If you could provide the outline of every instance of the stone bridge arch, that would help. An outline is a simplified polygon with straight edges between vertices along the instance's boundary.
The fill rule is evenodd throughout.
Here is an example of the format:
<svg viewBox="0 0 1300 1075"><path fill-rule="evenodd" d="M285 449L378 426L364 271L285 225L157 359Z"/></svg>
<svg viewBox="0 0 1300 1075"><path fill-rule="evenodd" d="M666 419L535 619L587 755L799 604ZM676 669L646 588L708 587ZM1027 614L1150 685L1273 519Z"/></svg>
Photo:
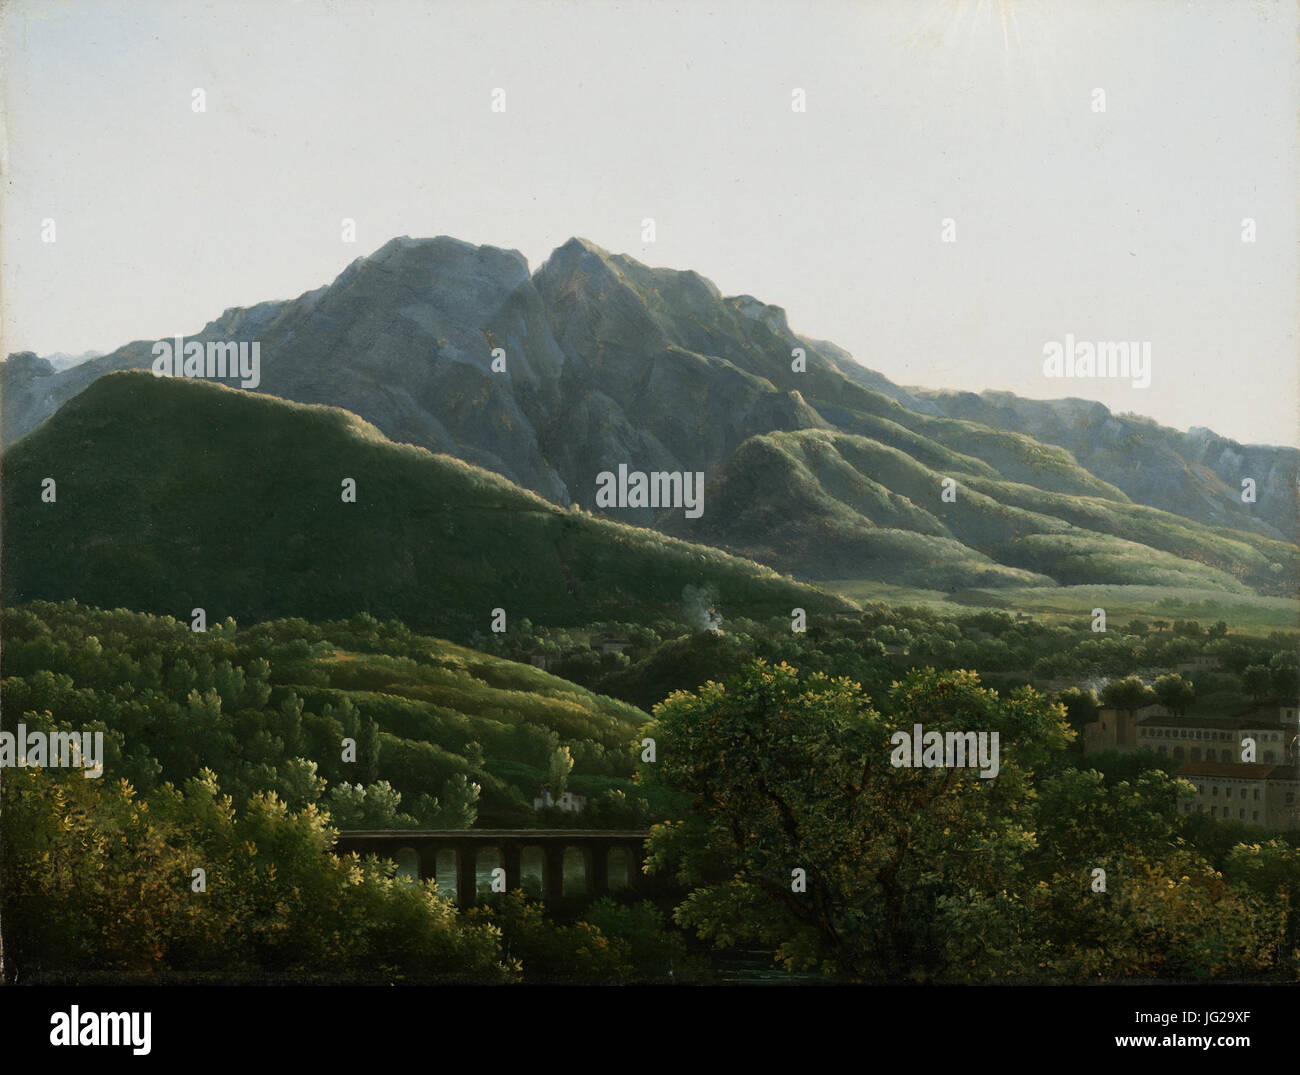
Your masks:
<svg viewBox="0 0 1300 1075"><path fill-rule="evenodd" d="M504 868L507 891L525 887L549 902L595 899L611 891L640 890L646 886L642 869L648 832L625 830L357 830L341 832L335 848L336 853L374 854L396 860L403 877L437 880L440 890L463 908L478 905L489 890L492 868ZM566 885L566 854L570 865Z"/></svg>

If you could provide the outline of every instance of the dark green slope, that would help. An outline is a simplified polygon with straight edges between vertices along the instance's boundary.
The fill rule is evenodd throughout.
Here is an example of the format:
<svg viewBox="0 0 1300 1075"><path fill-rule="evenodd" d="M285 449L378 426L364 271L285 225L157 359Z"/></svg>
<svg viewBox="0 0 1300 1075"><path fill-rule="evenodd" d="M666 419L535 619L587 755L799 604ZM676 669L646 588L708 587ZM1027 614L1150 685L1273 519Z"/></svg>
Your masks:
<svg viewBox="0 0 1300 1075"><path fill-rule="evenodd" d="M295 404L210 384L128 372L104 376L4 455L3 591L7 601L72 597L105 607L122 606L188 617L192 607L204 607L209 618L336 617L361 611L458 636L488 630L493 608L540 623L563 624L681 613L686 587L707 587L724 614L755 614L849 607L835 598L727 554L560 508L478 467L387 440L373 427L344 410ZM57 502L41 502L41 481L57 480ZM344 478L357 481L357 503L341 502Z"/></svg>

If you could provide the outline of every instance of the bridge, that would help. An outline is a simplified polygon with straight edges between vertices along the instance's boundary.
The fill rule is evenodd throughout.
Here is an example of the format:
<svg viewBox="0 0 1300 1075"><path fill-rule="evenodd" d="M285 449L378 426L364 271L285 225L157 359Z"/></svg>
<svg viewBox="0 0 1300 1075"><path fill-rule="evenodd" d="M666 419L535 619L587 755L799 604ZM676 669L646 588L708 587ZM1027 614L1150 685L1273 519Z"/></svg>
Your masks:
<svg viewBox="0 0 1300 1075"><path fill-rule="evenodd" d="M441 890L454 892L457 905L467 908L480 903L480 895L491 891L492 870L504 869L505 890L535 889L547 903L574 899L593 899L618 890L644 891L648 886L643 870L647 832L627 830L537 829L471 829L463 830L356 830L340 832L335 853L373 854L396 861L401 875L414 879L437 881Z"/></svg>

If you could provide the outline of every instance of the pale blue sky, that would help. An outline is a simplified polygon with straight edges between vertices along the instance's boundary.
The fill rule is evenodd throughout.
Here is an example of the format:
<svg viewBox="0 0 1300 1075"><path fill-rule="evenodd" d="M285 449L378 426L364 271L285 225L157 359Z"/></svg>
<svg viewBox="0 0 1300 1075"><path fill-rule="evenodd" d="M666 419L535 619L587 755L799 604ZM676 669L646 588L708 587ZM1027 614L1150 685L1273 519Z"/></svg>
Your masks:
<svg viewBox="0 0 1300 1075"><path fill-rule="evenodd" d="M572 234L657 265L697 269L721 288L785 306L795 331L833 341L901 384L1092 398L1181 428L1202 424L1244 441L1298 444L1297 19L1295 3L960 0L896 3L472 3L132 0L13 0L4 8L6 133L3 222L4 351L77 352L196 330L227 307L301 294L395 235L445 235L522 250L534 267ZM1079 339L1152 341L1152 386L1042 378L1042 346L1069 333ZM357 219L357 243L340 242L340 218ZM942 218L957 220L957 243L939 242ZM1241 243L1242 218L1258 221L1258 242ZM657 242L641 243L641 218L656 219ZM506 89L507 113L490 112L493 88ZM41 243L43 218L55 218L58 242ZM793 88L807 90L807 113L791 112ZM207 113L191 111L192 88L207 91ZM1106 90L1106 113L1090 108L1096 87Z"/></svg>

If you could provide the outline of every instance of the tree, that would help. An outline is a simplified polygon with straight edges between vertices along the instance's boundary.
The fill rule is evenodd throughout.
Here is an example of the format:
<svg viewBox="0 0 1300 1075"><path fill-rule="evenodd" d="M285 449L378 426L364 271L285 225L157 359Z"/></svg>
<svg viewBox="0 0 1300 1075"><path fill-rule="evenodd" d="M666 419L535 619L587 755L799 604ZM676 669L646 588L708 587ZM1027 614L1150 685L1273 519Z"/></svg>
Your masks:
<svg viewBox="0 0 1300 1075"><path fill-rule="evenodd" d="M1274 654L1270 660L1269 665L1271 670L1275 697L1294 702L1300 692L1300 668L1297 664L1297 657L1294 651L1281 651Z"/></svg>
<svg viewBox="0 0 1300 1075"><path fill-rule="evenodd" d="M331 786L327 800L329 813L333 821L342 829L385 829L412 824L413 819L398 812L402 797L387 780L383 780L364 787L360 784L341 783Z"/></svg>
<svg viewBox="0 0 1300 1075"><path fill-rule="evenodd" d="M1180 675L1171 673L1158 676L1153 685L1156 699L1172 712L1180 716L1184 714L1195 698L1195 686Z"/></svg>
<svg viewBox="0 0 1300 1075"><path fill-rule="evenodd" d="M1101 849L1123 847L1155 856L1173 847L1179 822L1178 803L1191 790L1182 782L1159 769L1138 769L1131 778L1112 778L1095 769L1067 769L1044 777L1039 788L1038 840L1037 859L1046 872L1087 867Z"/></svg>
<svg viewBox="0 0 1300 1075"><path fill-rule="evenodd" d="M1273 695L1274 685L1272 670L1266 665L1256 664L1247 667L1242 674L1242 685L1245 692L1257 703L1265 701Z"/></svg>
<svg viewBox="0 0 1300 1075"><path fill-rule="evenodd" d="M438 803L439 809L439 827L450 829L467 829L472 827L477 819L478 803L481 790L480 784L470 781L465 773L455 773L444 782Z"/></svg>
<svg viewBox="0 0 1300 1075"><path fill-rule="evenodd" d="M1045 924L1051 943L1045 950L1045 970L1053 979L1072 982L1142 978L1195 980L1255 977L1278 966L1275 954L1285 919L1283 910L1246 888L1225 883L1224 877L1188 848L1175 846L1159 853L1114 842L1095 851L1086 868L1064 871L1031 893L1037 903L1035 921ZM1090 867L1106 870L1106 891L1093 891L1089 883Z"/></svg>
<svg viewBox="0 0 1300 1075"><path fill-rule="evenodd" d="M1065 707L1069 726L1077 732L1081 732L1086 725L1096 720L1100 706L1095 692L1090 689L1071 687L1059 692L1058 699Z"/></svg>
<svg viewBox="0 0 1300 1075"><path fill-rule="evenodd" d="M852 979L901 980L914 973L940 974L953 970L953 920L985 921L986 901L998 902L1018 884L1023 856L1031 846L1029 767L1060 751L1068 737L1063 709L1026 688L1005 699L981 687L975 673L914 670L893 690L889 716L876 711L855 683L758 661L722 683L708 682L695 693L678 692L657 707L651 732L660 747L653 775L672 789L694 795L694 809L685 821L652 829L649 866L695 887L674 918L722 947L750 939L770 944L780 961L792 968L818 968ZM982 779L974 768L906 768L894 765L894 732L911 733L918 722L931 731L999 733L1000 770L996 779ZM1024 952L1007 955L1018 966Z"/></svg>
<svg viewBox="0 0 1300 1075"><path fill-rule="evenodd" d="M1248 888L1266 898L1283 916L1283 925L1277 940L1276 957L1279 965L1288 966L1293 976L1300 973L1300 849L1290 846L1279 838L1263 844L1238 844L1229 854L1223 875L1230 881Z"/></svg>
<svg viewBox="0 0 1300 1075"><path fill-rule="evenodd" d="M1101 702L1104 707L1132 711L1153 704L1156 699L1155 692L1137 676L1131 675L1119 680L1113 680L1104 687L1101 694Z"/></svg>
<svg viewBox="0 0 1300 1075"><path fill-rule="evenodd" d="M465 745L464 756L471 767L476 771L481 771L485 763L485 754L482 744L476 740L472 740Z"/></svg>
<svg viewBox="0 0 1300 1075"><path fill-rule="evenodd" d="M221 789L211 769L186 782L183 792L164 784L145 802L125 780L86 780L70 770L21 770L4 774L0 820L0 892L6 924L6 977L11 981L63 975L112 974L115 980L152 981L167 973L256 971L261 978L283 973L355 978L359 973L499 982L513 977L502 961L499 933L458 913L430 881L412 886L396 878L391 862L331 854L338 832L314 803L293 811L275 794L254 794L241 809ZM194 889L196 866L203 870L203 892Z"/></svg>
<svg viewBox="0 0 1300 1075"><path fill-rule="evenodd" d="M548 768L548 777L551 794L557 799L564 793L569 775L573 767L573 758L568 747L562 745L555 748L551 755Z"/></svg>
<svg viewBox="0 0 1300 1075"><path fill-rule="evenodd" d="M597 926L584 919L566 926L547 919L543 905L527 899L523 891L515 890L496 897L490 906L470 909L463 917L474 926L486 925L499 932L505 958L519 965L529 983L619 983L632 977L631 944L625 940L605 936Z"/></svg>

